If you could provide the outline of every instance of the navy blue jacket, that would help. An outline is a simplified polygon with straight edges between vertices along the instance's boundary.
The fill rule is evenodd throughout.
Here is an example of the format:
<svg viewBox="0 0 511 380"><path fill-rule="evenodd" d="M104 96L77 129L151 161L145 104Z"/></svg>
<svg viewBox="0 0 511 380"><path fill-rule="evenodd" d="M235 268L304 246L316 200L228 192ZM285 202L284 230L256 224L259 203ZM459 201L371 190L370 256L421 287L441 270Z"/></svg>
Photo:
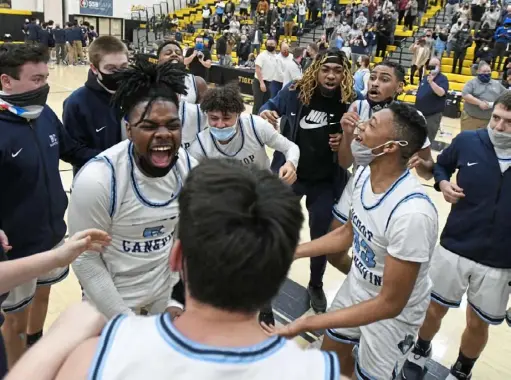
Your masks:
<svg viewBox="0 0 511 380"><path fill-rule="evenodd" d="M55 39L55 43L58 44L65 44L66 42L66 32L64 29L60 28L57 28L53 30L53 34Z"/></svg>
<svg viewBox="0 0 511 380"><path fill-rule="evenodd" d="M85 146L90 156L93 157L121 141L121 119L120 112L110 105L112 95L99 85L97 78L91 70L89 70L88 78L84 86L76 90L64 101L63 108L63 124L70 136L75 140ZM79 170L81 166L74 166L74 175Z"/></svg>
<svg viewBox="0 0 511 380"><path fill-rule="evenodd" d="M72 28L68 28L66 29L65 30L65 42L72 44L73 42L73 30Z"/></svg>
<svg viewBox="0 0 511 380"><path fill-rule="evenodd" d="M82 41L83 39L83 35L82 28L78 26L75 26L71 28L71 37L72 41Z"/></svg>
<svg viewBox="0 0 511 380"><path fill-rule="evenodd" d="M9 259L20 258L51 249L64 238L66 231L64 216L68 203L68 199L63 187L59 169L59 159L75 164L83 164L91 158L78 144L67 135L59 119L49 107L45 106L44 110L37 119L29 121L13 114L7 110L0 110L0 227L7 235L12 249L8 254Z"/></svg>
<svg viewBox="0 0 511 380"><path fill-rule="evenodd" d="M275 97L271 99L260 108L260 113L266 110L276 111L281 117L280 131L282 135L292 142L296 142L298 133L300 118L303 109L303 105L298 97L300 91L289 88L296 83L292 81L281 89ZM335 197L340 196L348 179L347 171L338 165L333 179L334 187L338 192ZM271 170L277 173L279 169L286 161L284 154L280 152L275 151L271 165Z"/></svg>
<svg viewBox="0 0 511 380"><path fill-rule="evenodd" d="M31 41L38 41L40 37L41 29L42 31L41 26L34 23L30 23L27 25L28 35L27 39Z"/></svg>
<svg viewBox="0 0 511 380"><path fill-rule="evenodd" d="M465 196L453 205L440 239L440 243L443 247L452 252L476 262L487 266L499 268L511 268L511 219L510 215L511 205L511 170L502 173L492 144L490 140L486 128L475 131L462 131L438 157L434 170L435 187L438 191L438 183L443 180L449 181L454 171L458 168L457 181L458 186L462 188Z"/></svg>

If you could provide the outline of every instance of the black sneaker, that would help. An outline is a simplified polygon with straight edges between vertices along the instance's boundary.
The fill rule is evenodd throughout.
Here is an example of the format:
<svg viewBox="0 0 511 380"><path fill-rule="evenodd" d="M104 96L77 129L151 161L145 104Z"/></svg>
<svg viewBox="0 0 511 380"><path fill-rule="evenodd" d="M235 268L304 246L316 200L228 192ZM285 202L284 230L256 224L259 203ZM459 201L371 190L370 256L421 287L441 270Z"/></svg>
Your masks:
<svg viewBox="0 0 511 380"><path fill-rule="evenodd" d="M260 323L263 322L267 325L269 326L271 325L275 326L275 321L274 317L273 312L269 311L259 312L259 321Z"/></svg>
<svg viewBox="0 0 511 380"><path fill-rule="evenodd" d="M447 380L470 380L471 378L471 374L466 374L457 370L453 367L452 367L448 376L446 379Z"/></svg>
<svg viewBox="0 0 511 380"><path fill-rule="evenodd" d="M317 313L322 313L326 312L327 302L325 294L322 287L318 287L309 285L307 290L310 298L310 304L313 310Z"/></svg>
<svg viewBox="0 0 511 380"><path fill-rule="evenodd" d="M402 371L402 378L406 380L419 380L423 379L427 371L427 369L425 365L427 360L431 357L432 351L431 345L427 351L426 351L416 345L415 344L403 366Z"/></svg>

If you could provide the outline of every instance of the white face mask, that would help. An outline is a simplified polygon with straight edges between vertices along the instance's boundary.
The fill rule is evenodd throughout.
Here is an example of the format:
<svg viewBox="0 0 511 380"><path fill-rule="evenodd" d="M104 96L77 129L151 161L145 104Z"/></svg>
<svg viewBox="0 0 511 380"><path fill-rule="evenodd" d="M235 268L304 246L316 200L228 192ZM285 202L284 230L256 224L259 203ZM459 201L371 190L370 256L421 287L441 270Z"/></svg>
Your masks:
<svg viewBox="0 0 511 380"><path fill-rule="evenodd" d="M493 129L488 124L487 128L490 140L494 147L501 171L503 173L511 167L511 133L500 132Z"/></svg>
<svg viewBox="0 0 511 380"><path fill-rule="evenodd" d="M380 148L388 144L392 143L396 143L400 146L404 147L408 145L408 141L389 141L376 147L372 148L367 147L360 142L356 139L354 139L351 144L351 149L355 164L358 166L367 166L376 158L385 154L384 151L378 154L374 154L373 150Z"/></svg>

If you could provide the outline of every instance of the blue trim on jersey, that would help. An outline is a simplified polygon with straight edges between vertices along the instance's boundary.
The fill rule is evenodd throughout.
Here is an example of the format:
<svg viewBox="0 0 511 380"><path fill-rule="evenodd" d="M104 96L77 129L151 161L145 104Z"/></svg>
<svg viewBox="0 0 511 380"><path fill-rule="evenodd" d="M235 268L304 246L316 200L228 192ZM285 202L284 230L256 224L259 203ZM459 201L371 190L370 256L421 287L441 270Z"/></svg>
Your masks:
<svg viewBox="0 0 511 380"><path fill-rule="evenodd" d="M158 332L168 345L186 357L198 360L220 363L231 364L244 364L251 363L262 360L274 354L286 345L286 341L284 338L275 336L266 340L259 344L247 347L231 348L223 348L205 345L193 341L185 337L175 328L170 320L169 313L165 313L155 319Z"/></svg>
<svg viewBox="0 0 511 380"><path fill-rule="evenodd" d="M479 317L481 319L485 322L491 325L498 325L502 323L505 319L505 314L501 317L497 317L491 316L484 312L478 307L469 301L468 302L468 303L474 311Z"/></svg>
<svg viewBox="0 0 511 380"><path fill-rule="evenodd" d="M258 142L261 146L262 147L264 147L264 145L257 133L255 126L254 119L252 114L250 114L251 127L252 127L254 134Z"/></svg>
<svg viewBox="0 0 511 380"><path fill-rule="evenodd" d="M335 218L340 222L344 224L346 224L348 220L348 217L341 213L337 211L335 207L332 209L332 213Z"/></svg>
<svg viewBox="0 0 511 380"><path fill-rule="evenodd" d="M355 363L355 373L358 380L377 380L369 375L369 374L362 369L359 363L358 358Z"/></svg>
<svg viewBox="0 0 511 380"><path fill-rule="evenodd" d="M365 166L361 171L358 177L355 181L353 185L353 190L355 189L358 183L362 176L362 175L367 168L367 166Z"/></svg>
<svg viewBox="0 0 511 380"><path fill-rule="evenodd" d="M340 363L339 363L337 355L332 352L330 352L320 351L323 353L325 360L325 375L324 379L327 380L336 380L340 378Z"/></svg>
<svg viewBox="0 0 511 380"><path fill-rule="evenodd" d="M430 203L430 204L433 208L436 214L438 215L436 208L430 198L426 194L422 193L411 193L404 198L399 201L394 207L390 213L385 227L385 232L386 232L391 220L392 216L401 204L405 203L410 200L415 199L423 199Z"/></svg>
<svg viewBox="0 0 511 380"><path fill-rule="evenodd" d="M373 205L365 205L364 202L363 197L364 191L370 179L370 176L367 177L364 182L362 186L360 198L361 198L361 203L365 210L367 211L375 209L380 206L385 199L394 191L401 182L403 182L410 173L408 169L391 185L391 186L377 202Z"/></svg>
<svg viewBox="0 0 511 380"><path fill-rule="evenodd" d="M187 161L189 172L192 169L191 164L190 156L188 152L185 150Z"/></svg>
<svg viewBox="0 0 511 380"><path fill-rule="evenodd" d="M176 200L180 193L183 185L181 177L178 173L176 169L176 164L172 170L178 184L178 188L176 192L171 194L171 198L167 201L161 202L153 202L145 198L142 193L138 186L137 182L135 178L134 170L133 153L133 144L134 143L130 142L128 152L129 163L130 169L130 176L133 189L136 196L139 201L143 204L150 207L165 207L175 200Z"/></svg>
<svg viewBox="0 0 511 380"><path fill-rule="evenodd" d="M240 118L238 118L238 124L242 139L241 145L238 151L237 151L232 155L228 154L221 150L219 146L217 144L216 140L210 131L210 136L216 149L222 154L227 157L232 158L236 157L243 148L244 147L245 139L244 130Z"/></svg>
<svg viewBox="0 0 511 380"><path fill-rule="evenodd" d="M191 74L189 74L192 78L193 88L194 86L195 98L196 98L195 101L196 103L198 99L198 92L196 82L195 75Z"/></svg>
<svg viewBox="0 0 511 380"><path fill-rule="evenodd" d="M197 135L197 140L203 153L206 158L208 157L207 153L200 139L200 137L201 136Z"/></svg>
<svg viewBox="0 0 511 380"><path fill-rule="evenodd" d="M201 132L201 112L200 107L197 103L196 107L197 111L197 134Z"/></svg>
<svg viewBox="0 0 511 380"><path fill-rule="evenodd" d="M451 308L456 308L460 307L460 305L461 301L449 301L445 299L436 293L432 292L431 293L431 300L443 306Z"/></svg>
<svg viewBox="0 0 511 380"><path fill-rule="evenodd" d="M93 380L98 380L102 378L102 372L103 372L107 357L111 348L116 334L121 322L128 316L121 314L110 321L104 328L101 335L100 341L98 345L96 353L89 370L88 379Z"/></svg>
<svg viewBox="0 0 511 380"><path fill-rule="evenodd" d="M351 338L339 333L332 329L327 329L326 328L325 333L331 340L342 343L355 345L359 344L360 340L359 338Z"/></svg>

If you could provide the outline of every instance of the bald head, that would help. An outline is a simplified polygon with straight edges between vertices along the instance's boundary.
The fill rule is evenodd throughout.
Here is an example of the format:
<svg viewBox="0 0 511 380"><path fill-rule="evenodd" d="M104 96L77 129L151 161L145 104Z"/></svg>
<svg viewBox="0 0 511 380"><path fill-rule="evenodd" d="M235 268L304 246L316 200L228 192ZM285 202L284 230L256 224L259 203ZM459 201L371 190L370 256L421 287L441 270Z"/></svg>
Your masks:
<svg viewBox="0 0 511 380"><path fill-rule="evenodd" d="M289 46L286 42L282 42L280 47L280 51L283 52L289 53Z"/></svg>
<svg viewBox="0 0 511 380"><path fill-rule="evenodd" d="M432 66L438 66L436 67L440 66L440 60L436 57L432 57L430 60L429 65Z"/></svg>

